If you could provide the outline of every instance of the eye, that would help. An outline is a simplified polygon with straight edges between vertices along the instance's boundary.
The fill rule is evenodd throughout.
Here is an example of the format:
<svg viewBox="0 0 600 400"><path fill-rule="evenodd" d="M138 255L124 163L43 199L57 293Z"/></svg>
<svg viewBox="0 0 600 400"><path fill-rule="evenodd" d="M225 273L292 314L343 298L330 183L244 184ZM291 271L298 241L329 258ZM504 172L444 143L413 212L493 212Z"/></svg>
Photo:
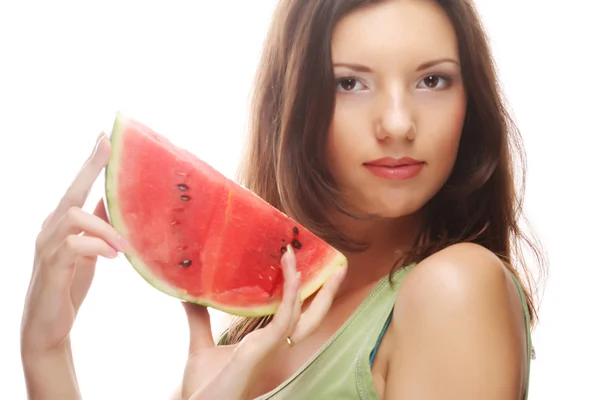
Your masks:
<svg viewBox="0 0 600 400"><path fill-rule="evenodd" d="M451 78L446 76L438 75L430 75L421 80L418 86L420 88L438 90L444 89L449 86L451 82Z"/></svg>
<svg viewBox="0 0 600 400"><path fill-rule="evenodd" d="M343 92L349 92L359 90L363 90L365 86L357 79L353 77L345 77L336 80L336 90Z"/></svg>

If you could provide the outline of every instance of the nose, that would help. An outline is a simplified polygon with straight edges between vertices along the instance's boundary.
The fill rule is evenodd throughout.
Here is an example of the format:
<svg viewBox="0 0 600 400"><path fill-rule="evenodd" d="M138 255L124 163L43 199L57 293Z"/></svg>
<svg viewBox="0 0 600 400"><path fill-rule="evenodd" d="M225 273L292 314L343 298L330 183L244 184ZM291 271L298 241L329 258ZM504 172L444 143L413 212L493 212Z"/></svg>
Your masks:
<svg viewBox="0 0 600 400"><path fill-rule="evenodd" d="M416 127L412 113L410 109L409 101L405 97L399 90L395 93L387 96L381 103L381 108L376 119L375 131L377 139L383 141L393 139L403 139L411 141L415 139L416 131Z"/></svg>

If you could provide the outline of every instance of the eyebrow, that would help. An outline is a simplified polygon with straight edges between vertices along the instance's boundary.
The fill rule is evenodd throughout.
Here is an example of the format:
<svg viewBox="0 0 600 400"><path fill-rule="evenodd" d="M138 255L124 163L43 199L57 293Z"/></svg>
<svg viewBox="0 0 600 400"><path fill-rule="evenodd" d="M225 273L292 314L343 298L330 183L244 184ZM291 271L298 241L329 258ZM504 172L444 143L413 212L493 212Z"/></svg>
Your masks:
<svg viewBox="0 0 600 400"><path fill-rule="evenodd" d="M426 62L420 65L417 69L417 71L421 71L443 63L452 63L460 66L460 63L456 59L452 58L440 58L442 59L437 59ZM334 63L332 67L343 67L351 69L357 72L369 73L373 71L370 68L364 65L359 64L347 63Z"/></svg>

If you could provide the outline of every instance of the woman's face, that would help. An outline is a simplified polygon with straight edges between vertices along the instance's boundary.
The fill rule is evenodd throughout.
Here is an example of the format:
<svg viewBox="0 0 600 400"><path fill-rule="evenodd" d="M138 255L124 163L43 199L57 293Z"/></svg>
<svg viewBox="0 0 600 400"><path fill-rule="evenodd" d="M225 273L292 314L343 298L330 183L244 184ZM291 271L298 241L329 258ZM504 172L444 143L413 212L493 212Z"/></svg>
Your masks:
<svg viewBox="0 0 600 400"><path fill-rule="evenodd" d="M439 191L451 173L457 154L466 108L466 96L462 81L456 34L450 21L442 9L432 0L389 0L358 9L344 17L337 25L333 33L331 46L335 77L337 81L335 110L328 137L328 163L339 187L347 196L347 204L351 209L390 218L399 217L416 212Z"/></svg>

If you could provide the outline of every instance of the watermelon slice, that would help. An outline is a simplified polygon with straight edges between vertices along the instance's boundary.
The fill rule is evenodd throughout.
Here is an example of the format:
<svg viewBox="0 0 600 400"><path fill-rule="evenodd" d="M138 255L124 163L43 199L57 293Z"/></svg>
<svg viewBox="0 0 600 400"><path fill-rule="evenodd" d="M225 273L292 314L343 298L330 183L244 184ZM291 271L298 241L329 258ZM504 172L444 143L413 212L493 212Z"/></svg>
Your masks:
<svg viewBox="0 0 600 400"><path fill-rule="evenodd" d="M347 262L344 255L253 193L227 178L215 169L186 150L177 147L162 136L137 121L118 113L110 139L113 151L106 170L105 194L108 214L112 225L132 246L126 257L139 274L155 288L178 299L204 305L230 314L242 316L261 316L274 314L282 298L283 278L280 261L287 244L292 244L297 260L297 268L301 273L301 298L305 299L317 291L324 281Z"/></svg>

